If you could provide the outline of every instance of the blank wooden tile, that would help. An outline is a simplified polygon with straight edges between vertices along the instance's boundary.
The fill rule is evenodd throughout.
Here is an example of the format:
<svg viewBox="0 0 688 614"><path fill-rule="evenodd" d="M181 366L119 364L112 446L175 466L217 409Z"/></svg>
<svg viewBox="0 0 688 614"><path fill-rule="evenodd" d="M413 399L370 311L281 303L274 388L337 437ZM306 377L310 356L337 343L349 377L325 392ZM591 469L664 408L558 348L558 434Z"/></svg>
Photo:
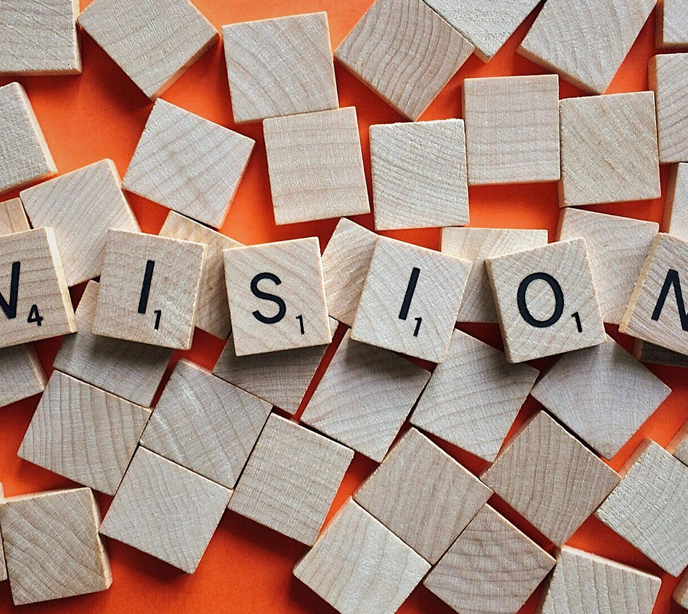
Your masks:
<svg viewBox="0 0 688 614"><path fill-rule="evenodd" d="M426 370L391 352L363 343L353 342L347 332L317 387L302 416L302 421L306 424L378 462L382 461L431 375Z"/></svg>
<svg viewBox="0 0 688 614"><path fill-rule="evenodd" d="M643 341L639 339L635 339L634 344L633 354L637 360L646 363L680 367L688 367L688 355L680 354L651 343Z"/></svg>
<svg viewBox="0 0 688 614"><path fill-rule="evenodd" d="M544 412L539 412L523 426L497 458L494 464L483 473L481 479L512 507L556 545L562 545L599 506L620 481L619 475L603 462Z"/></svg>
<svg viewBox="0 0 688 614"><path fill-rule="evenodd" d="M423 582L430 591L462 614L483 614L489 612L496 614L515 614L535 590L555 564L555 560L507 520L489 506L484 506Z"/></svg>
<svg viewBox="0 0 688 614"><path fill-rule="evenodd" d="M0 235L13 234L11 233L27 231L31 229L29 222L21 202L20 198L15 198L0 203Z"/></svg>
<svg viewBox="0 0 688 614"><path fill-rule="evenodd" d="M275 116L285 116L338 108L338 102L327 13L321 12L240 23L223 26L224 49L230 89L234 121L238 123L252 122Z"/></svg>
<svg viewBox="0 0 688 614"><path fill-rule="evenodd" d="M94 334L175 349L190 349L192 340L206 246L198 243L118 230L109 230L95 316L92 328Z"/></svg>
<svg viewBox="0 0 688 614"><path fill-rule="evenodd" d="M688 103L685 99L688 95L688 53L678 54L657 55L650 60L649 69L649 75L650 87L654 90L656 97L657 119L659 143L659 155L660 163L688 162Z"/></svg>
<svg viewBox="0 0 688 614"><path fill-rule="evenodd" d="M674 591L672 596L674 601L683 608L688 608L688 575L684 575Z"/></svg>
<svg viewBox="0 0 688 614"><path fill-rule="evenodd" d="M313 545L353 456L353 451L297 424L273 414L268 420L243 472L229 505L229 509L307 545Z"/></svg>
<svg viewBox="0 0 688 614"><path fill-rule="evenodd" d="M5 555L14 605L22 605L103 591L110 587L112 580L108 555L98 533L100 521L100 512L90 488L78 488L69 490L54 491L5 499L0 505L0 522L2 526Z"/></svg>
<svg viewBox="0 0 688 614"><path fill-rule="evenodd" d="M377 241L353 326L351 339L437 363L442 362L447 354L458 311L472 263L445 254L392 239L382 237Z"/></svg>
<svg viewBox="0 0 688 614"><path fill-rule="evenodd" d="M369 213L370 209L364 171L356 109L352 106L347 108L285 117L278 117L264 120L263 127L275 221L278 225Z"/></svg>
<svg viewBox="0 0 688 614"><path fill-rule="evenodd" d="M2 534L0 530L0 582L4 581L8 579L4 548L2 541ZM4 492L2 484L0 482L0 503L4 497Z"/></svg>
<svg viewBox="0 0 688 614"><path fill-rule="evenodd" d="M31 345L23 344L0 349L0 408L40 393L45 389L47 380L38 356Z"/></svg>
<svg viewBox="0 0 688 614"><path fill-rule="evenodd" d="M470 185L543 182L560 180L559 111L559 86L557 75L526 76L472 79L465 79L463 87L463 105L466 128L466 140L468 167L468 181Z"/></svg>
<svg viewBox="0 0 688 614"><path fill-rule="evenodd" d="M313 547L295 566L293 574L341 614L394 614L430 569L430 565L384 526L350 499L331 522Z"/></svg>
<svg viewBox="0 0 688 614"><path fill-rule="evenodd" d="M671 453L678 459L686 465L688 465L688 422L681 427L679 431L671 441L667 447L667 450Z"/></svg>
<svg viewBox="0 0 688 614"><path fill-rule="evenodd" d="M657 47L664 48L684 48L688 47L688 4L683 0L658 0L656 26L657 30L656 43Z"/></svg>
<svg viewBox="0 0 688 614"><path fill-rule="evenodd" d="M654 95L651 91L567 99L560 101L561 140L561 163L560 206L579 206L659 198L661 194Z"/></svg>
<svg viewBox="0 0 688 614"><path fill-rule="evenodd" d="M162 100L158 100L154 105L123 180L123 187L129 191L216 228L222 225L247 166L255 144L254 140Z"/></svg>
<svg viewBox="0 0 688 614"><path fill-rule="evenodd" d="M671 168L665 209L664 213L663 230L668 233L684 239L688 239L688 164L683 163L675 165Z"/></svg>
<svg viewBox="0 0 688 614"><path fill-rule="evenodd" d="M434 371L411 417L412 424L449 442L490 463L494 460L519 411L538 377L539 371L525 364L510 364L503 353L460 331L455 329L447 358Z"/></svg>

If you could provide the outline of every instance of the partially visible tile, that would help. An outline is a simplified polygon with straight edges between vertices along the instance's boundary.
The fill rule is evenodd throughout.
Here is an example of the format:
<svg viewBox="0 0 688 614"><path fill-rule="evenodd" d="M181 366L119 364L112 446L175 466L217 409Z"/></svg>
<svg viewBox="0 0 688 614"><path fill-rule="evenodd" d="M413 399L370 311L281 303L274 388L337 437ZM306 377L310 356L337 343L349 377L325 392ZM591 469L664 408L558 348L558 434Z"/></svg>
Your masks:
<svg viewBox="0 0 688 614"><path fill-rule="evenodd" d="M681 367L688 367L688 356L669 350L657 345L637 339L635 339L634 344L633 354L640 362L663 365Z"/></svg>
<svg viewBox="0 0 688 614"><path fill-rule="evenodd" d="M688 239L688 164L682 163L676 165L671 168L663 223L663 231L683 239Z"/></svg>
<svg viewBox="0 0 688 614"><path fill-rule="evenodd" d="M23 344L0 349L0 408L40 393L45 389L47 379L37 354L32 346Z"/></svg>
<svg viewBox="0 0 688 614"><path fill-rule="evenodd" d="M688 609L688 575L684 575L674 591L672 596L674 601L680 606L685 609Z"/></svg>
<svg viewBox="0 0 688 614"><path fill-rule="evenodd" d="M688 162L688 104L686 100L688 96L688 53L681 54L670 54L654 56L650 61L649 68L649 75L650 87L655 91L656 101L660 163Z"/></svg>
<svg viewBox="0 0 688 614"><path fill-rule="evenodd" d="M4 581L8 579L4 548L2 541L2 534L0 529L0 582ZM0 485L0 504L4 498L4 490L1 482Z"/></svg>
<svg viewBox="0 0 688 614"><path fill-rule="evenodd" d="M688 4L683 0L658 0L657 7L656 32L656 46L660 48L684 48L688 47Z"/></svg>
<svg viewBox="0 0 688 614"><path fill-rule="evenodd" d="M14 198L0 203L0 235L12 234L18 232L29 231L31 228L20 198Z"/></svg>
<svg viewBox="0 0 688 614"><path fill-rule="evenodd" d="M688 423L685 423L671 441L667 447L667 450L683 463L688 466Z"/></svg>

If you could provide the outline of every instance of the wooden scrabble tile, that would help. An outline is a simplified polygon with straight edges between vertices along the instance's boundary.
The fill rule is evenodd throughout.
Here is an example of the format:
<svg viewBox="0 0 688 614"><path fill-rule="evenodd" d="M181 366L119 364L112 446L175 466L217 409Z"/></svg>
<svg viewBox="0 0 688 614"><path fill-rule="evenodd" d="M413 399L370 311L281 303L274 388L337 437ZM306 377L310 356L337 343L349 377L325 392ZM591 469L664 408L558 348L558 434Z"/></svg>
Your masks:
<svg viewBox="0 0 688 614"><path fill-rule="evenodd" d="M470 262L449 256L438 252L381 236L376 244L369 270L364 286L353 326L351 339L437 363L442 362L447 354L458 311L471 267Z"/></svg>
<svg viewBox="0 0 688 614"><path fill-rule="evenodd" d="M2 541L2 533L0 529L0 582L5 581L8 579L6 563L5 558L4 549ZM0 485L0 504L4 498L4 492L3 487L1 482Z"/></svg>
<svg viewBox="0 0 688 614"><path fill-rule="evenodd" d="M679 237L683 239L688 239L688 164L683 163L675 165L671 168L668 187L666 203L664 213L663 230L668 233Z"/></svg>
<svg viewBox="0 0 688 614"><path fill-rule="evenodd" d="M667 450L671 453L678 459L686 465L688 465L688 423L685 423L676 435L671 441L667 447Z"/></svg>
<svg viewBox="0 0 688 614"><path fill-rule="evenodd" d="M512 507L556 545L562 545L597 508L619 483L620 476L544 412L539 412L523 426L497 458L494 464L483 473L481 479Z"/></svg>
<svg viewBox="0 0 688 614"><path fill-rule="evenodd" d="M494 461L507 434L539 375L539 371L525 364L510 364L503 353L460 331L455 329L447 358L434 371L411 417L412 424L449 442L489 462Z"/></svg>
<svg viewBox="0 0 688 614"><path fill-rule="evenodd" d="M230 502L229 509L307 545L314 544L319 532L346 471L353 457L353 451L297 424L273 414L269 417L243 472Z"/></svg>
<svg viewBox="0 0 688 614"><path fill-rule="evenodd" d="M649 75L650 87L655 91L659 144L659 155L660 163L683 162L688 162L688 103L685 99L688 95L688 53L678 54L657 55L650 60L649 67Z"/></svg>
<svg viewBox="0 0 688 614"><path fill-rule="evenodd" d="M462 35L445 21L422 0L376 0L335 52L335 57L352 73L406 118L416 121L473 52L475 48Z"/></svg>
<svg viewBox="0 0 688 614"><path fill-rule="evenodd" d="M307 406L301 419L304 423L378 462L382 461L431 375L427 371L402 357L386 350L351 340L350 330L344 337Z"/></svg>
<svg viewBox="0 0 688 614"><path fill-rule="evenodd" d="M468 167L468 182L472 185L557 181L560 177L559 104L559 84L556 74L530 76L466 79L463 85L463 105L466 128L466 140Z"/></svg>
<svg viewBox="0 0 688 614"><path fill-rule="evenodd" d="M5 499L0 504L0 521L2 527L5 555L14 605L23 605L108 590L112 582L109 559L105 547L98 534L100 512L91 490L86 487L68 490L54 491Z"/></svg>
<svg viewBox="0 0 688 614"><path fill-rule="evenodd" d="M643 341L639 339L635 339L634 344L633 354L637 360L646 363L682 367L688 367L688 355L680 354L651 343Z"/></svg>
<svg viewBox="0 0 688 614"><path fill-rule="evenodd" d="M674 591L672 596L674 601L684 609L688 609L688 575L684 575Z"/></svg>
<svg viewBox="0 0 688 614"><path fill-rule="evenodd" d="M683 0L658 0L657 7L656 34L656 46L662 48L683 48L688 47L688 4Z"/></svg>
<svg viewBox="0 0 688 614"><path fill-rule="evenodd" d="M482 614L487 611L497 614L515 614L540 584L555 564L555 560L495 510L485 505L426 578L423 585L447 604L463 614Z"/></svg>
<svg viewBox="0 0 688 614"><path fill-rule="evenodd" d="M129 191L216 228L222 225L247 166L255 144L254 140L162 100L158 100L154 105L123 180L123 187Z"/></svg>
<svg viewBox="0 0 688 614"><path fill-rule="evenodd" d="M458 322L483 322L494 323L498 321L488 275L485 264L485 259L543 246L548 244L548 234L547 230L479 228L441 228L441 251L447 255L467 260L473 263L457 318Z"/></svg>
<svg viewBox="0 0 688 614"><path fill-rule="evenodd" d="M0 349L0 408L42 392L45 388L47 380L41 364L35 351L30 345L23 344Z"/></svg>
<svg viewBox="0 0 688 614"><path fill-rule="evenodd" d="M275 220L278 225L369 213L370 209L364 171L356 108L348 108L284 117L278 117L265 120L263 126Z"/></svg>
<svg viewBox="0 0 688 614"><path fill-rule="evenodd" d="M561 140L561 163L560 206L579 206L659 198L661 194L654 96L653 92L637 92L633 93L565 99L560 102Z"/></svg>
<svg viewBox="0 0 688 614"><path fill-rule="evenodd" d="M651 244L659 229L657 223L569 208L564 208L559 223L558 240L563 241L584 237L592 271L593 279L603 321L612 324L619 324L623 316L640 271L649 251Z"/></svg>
<svg viewBox="0 0 688 614"><path fill-rule="evenodd" d="M216 42L219 34L189 0L157 0L151 3L140 3L135 0L95 0L78 16L78 23L149 98L156 99L170 86Z"/></svg>
<svg viewBox="0 0 688 614"><path fill-rule="evenodd" d="M190 349L192 340L206 246L202 244L144 234L111 229L108 234L97 305L92 330L94 334L175 349Z"/></svg>
<svg viewBox="0 0 688 614"><path fill-rule="evenodd" d="M321 12L240 23L223 26L224 49L230 89L234 121L239 123L260 121L265 118L336 109L338 102L327 13Z"/></svg>
<svg viewBox="0 0 688 614"><path fill-rule="evenodd" d="M230 490L139 446L100 528L101 534L125 543L188 573L195 571L221 519L231 495Z"/></svg>
<svg viewBox="0 0 688 614"><path fill-rule="evenodd" d="M21 202L20 198L15 198L0 203L0 235L12 234L13 233L27 231L31 229L29 222Z"/></svg>
<svg viewBox="0 0 688 614"><path fill-rule="evenodd" d="M394 614L430 569L430 565L371 515L350 499L331 522L313 547L295 566L294 575L339 612L343 614Z"/></svg>
<svg viewBox="0 0 688 614"><path fill-rule="evenodd" d="M23 87L17 82L0 87L0 193L52 176L58 172L30 102Z"/></svg>

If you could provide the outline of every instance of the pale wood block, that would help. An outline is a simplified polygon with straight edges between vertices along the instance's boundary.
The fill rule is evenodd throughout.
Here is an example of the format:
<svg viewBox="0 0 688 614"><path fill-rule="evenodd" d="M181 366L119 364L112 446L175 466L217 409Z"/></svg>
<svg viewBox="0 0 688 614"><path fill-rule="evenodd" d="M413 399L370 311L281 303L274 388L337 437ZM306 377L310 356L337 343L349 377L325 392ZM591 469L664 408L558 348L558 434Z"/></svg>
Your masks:
<svg viewBox="0 0 688 614"><path fill-rule="evenodd" d="M353 451L297 424L273 414L269 417L244 470L229 504L229 509L307 545L314 544L346 471L353 457Z"/></svg>
<svg viewBox="0 0 688 614"><path fill-rule="evenodd" d="M283 117L270 118L264 121L263 127L275 221L279 225L369 213L370 207L364 171L356 109L352 106L347 108Z"/></svg>
<svg viewBox="0 0 688 614"><path fill-rule="evenodd" d="M683 163L673 166L670 173L666 203L664 213L663 230L668 233L683 239L688 239L688 164Z"/></svg>
<svg viewBox="0 0 688 614"><path fill-rule="evenodd" d="M0 582L4 581L8 579L6 563L3 543L2 538L2 532L0 527ZM4 492L2 483L0 483L0 504L4 498Z"/></svg>
<svg viewBox="0 0 688 614"><path fill-rule="evenodd" d="M561 140L561 165L560 206L579 206L653 199L661 197L655 102L653 92L636 92L632 93L566 99L560 102Z"/></svg>
<svg viewBox="0 0 688 614"><path fill-rule="evenodd" d="M447 604L463 614L515 614L540 584L555 564L555 559L493 509L485 505L426 578L423 584Z"/></svg>
<svg viewBox="0 0 688 614"><path fill-rule="evenodd" d="M92 330L93 334L175 349L190 349L192 341L206 246L199 243L110 229L108 233L97 304Z"/></svg>
<svg viewBox="0 0 688 614"><path fill-rule="evenodd" d="M0 203L0 235L13 234L13 233L27 231L31 229L29 222L21 202L21 198L15 198Z"/></svg>
<svg viewBox="0 0 688 614"><path fill-rule="evenodd" d="M656 46L662 48L684 48L688 47L688 3L684 0L658 0L657 6L656 39Z"/></svg>
<svg viewBox="0 0 688 614"><path fill-rule="evenodd" d="M400 356L386 350L351 340L351 331L347 332L317 387L302 416L302 422L378 462L382 461L430 377L429 372Z"/></svg>
<svg viewBox="0 0 688 614"><path fill-rule="evenodd" d="M423 0L376 0L335 52L335 57L360 80L400 113L408 119L417 120L473 52L475 47L435 12Z"/></svg>
<svg viewBox="0 0 688 614"><path fill-rule="evenodd" d="M620 482L620 476L544 412L539 412L524 425L500 454L494 464L481 475L482 481L556 545L562 545L598 507Z"/></svg>
<svg viewBox="0 0 688 614"><path fill-rule="evenodd" d="M469 185L543 182L560 180L559 103L559 83L556 75L537 75L512 77L465 79L463 87L463 107L466 126L466 139L468 170Z"/></svg>
<svg viewBox="0 0 688 614"><path fill-rule="evenodd" d="M14 605L22 605L86 594L107 590L113 582L106 548L98 534L100 522L100 512L91 490L87 488L77 488L69 490L54 491L5 499L0 503L0 516L7 567Z"/></svg>
<svg viewBox="0 0 688 614"><path fill-rule="evenodd" d="M684 609L688 609L688 575L684 575L674 591L673 596L673 600Z"/></svg>
<svg viewBox="0 0 688 614"><path fill-rule="evenodd" d="M233 24L223 26L224 50L228 75L234 121L240 123L260 121L265 118L336 109L338 102L327 13L319 12Z"/></svg>
<svg viewBox="0 0 688 614"><path fill-rule="evenodd" d="M313 547L295 566L294 575L339 612L343 614L394 614L430 569L430 565L371 515L350 499L342 508L331 522Z"/></svg>
<svg viewBox="0 0 688 614"><path fill-rule="evenodd" d="M32 346L24 344L0 349L0 408L40 393L45 389L47 380L38 356Z"/></svg>
<svg viewBox="0 0 688 614"><path fill-rule="evenodd" d="M488 462L494 461L514 421L539 375L539 371L525 364L510 364L503 353L459 330L455 329L447 358L434 371L411 417L412 424L449 442Z"/></svg>
<svg viewBox="0 0 688 614"><path fill-rule="evenodd" d="M686 465L688 465L688 424L688 423L685 423L666 448L671 453L678 459Z"/></svg>
<svg viewBox="0 0 688 614"><path fill-rule="evenodd" d="M458 311L472 264L466 261L431 250L381 236L376 244L354 322L351 339L437 363L442 362L447 354Z"/></svg>
<svg viewBox="0 0 688 614"><path fill-rule="evenodd" d="M634 343L634 348L633 353L636 359L642 362L663 365L681 367L688 367L688 356L672 351L651 343L636 339Z"/></svg>
<svg viewBox="0 0 688 614"><path fill-rule="evenodd" d="M254 140L162 100L158 100L153 107L123 180L123 187L127 190L218 229L223 223L247 166L255 144Z"/></svg>
<svg viewBox="0 0 688 614"><path fill-rule="evenodd" d="M688 103L685 99L688 95L688 53L682 54L655 55L649 62L649 82L656 95L656 102L660 163L688 162Z"/></svg>

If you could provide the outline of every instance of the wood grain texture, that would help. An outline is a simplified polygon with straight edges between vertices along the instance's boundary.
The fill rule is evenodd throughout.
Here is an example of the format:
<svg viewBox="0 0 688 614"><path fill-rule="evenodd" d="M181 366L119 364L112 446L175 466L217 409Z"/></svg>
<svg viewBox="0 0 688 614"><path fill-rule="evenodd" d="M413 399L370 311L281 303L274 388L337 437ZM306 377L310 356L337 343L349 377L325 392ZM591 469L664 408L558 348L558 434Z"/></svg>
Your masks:
<svg viewBox="0 0 688 614"><path fill-rule="evenodd" d="M500 454L494 464L482 474L481 479L512 507L556 545L562 545L598 507L619 483L620 476L545 413L539 412L523 426Z"/></svg>
<svg viewBox="0 0 688 614"><path fill-rule="evenodd" d="M688 356L669 350L657 345L637 339L634 339L634 345L633 354L637 360L646 363L680 367L688 367Z"/></svg>
<svg viewBox="0 0 688 614"><path fill-rule="evenodd" d="M688 466L688 423L685 423L668 445L666 449L684 464Z"/></svg>
<svg viewBox="0 0 688 614"><path fill-rule="evenodd" d="M670 172L666 203L664 213L663 230L668 233L683 239L688 239L688 164L683 163L672 166Z"/></svg>
<svg viewBox="0 0 688 614"><path fill-rule="evenodd" d="M31 229L29 222L21 202L21 198L14 198L0 203L0 236L13 233L27 231Z"/></svg>
<svg viewBox="0 0 688 614"><path fill-rule="evenodd" d="M688 4L683 0L658 0L657 7L656 32L656 46L660 48L684 48L688 47Z"/></svg>
<svg viewBox="0 0 688 614"><path fill-rule="evenodd" d="M685 609L688 609L688 575L684 575L674 591L672 596L674 601L680 606Z"/></svg>
<svg viewBox="0 0 688 614"><path fill-rule="evenodd" d="M474 48L467 40L421 0L376 0L336 50L335 57L360 80L409 120L417 120L473 52Z"/></svg>
<svg viewBox="0 0 688 614"><path fill-rule="evenodd" d="M284 117L271 118L264 121L263 127L275 221L279 225L369 213L370 207L366 185L356 111L355 106L346 108Z"/></svg>
<svg viewBox="0 0 688 614"><path fill-rule="evenodd" d="M250 457L230 502L229 509L307 545L314 544L346 471L353 457L353 451L297 424L273 414L269 418Z"/></svg>
<svg viewBox="0 0 688 614"><path fill-rule="evenodd" d="M649 80L651 89L655 91L659 144L659 163L688 162L688 103L685 99L688 95L688 53L678 54L657 55L650 60L649 67Z"/></svg>
<svg viewBox="0 0 688 614"><path fill-rule="evenodd" d="M4 547L2 541L2 533L0 529L0 582L4 582L8 579L6 562L5 558ZM0 504L4 498L4 491L2 483L0 483Z"/></svg>
<svg viewBox="0 0 688 614"><path fill-rule="evenodd" d="M510 428L539 375L539 371L525 364L510 364L503 353L459 330L455 329L447 358L434 371L411 417L412 424L455 445L488 462L494 461Z"/></svg>
<svg viewBox="0 0 688 614"><path fill-rule="evenodd" d="M47 381L43 368L36 352L31 345L23 344L0 349L0 408L40 393L45 389Z"/></svg>
<svg viewBox="0 0 688 614"><path fill-rule="evenodd" d="M350 332L347 332L305 409L301 419L304 423L378 462L382 461L431 375L427 371L400 356L386 350L351 340Z"/></svg>

